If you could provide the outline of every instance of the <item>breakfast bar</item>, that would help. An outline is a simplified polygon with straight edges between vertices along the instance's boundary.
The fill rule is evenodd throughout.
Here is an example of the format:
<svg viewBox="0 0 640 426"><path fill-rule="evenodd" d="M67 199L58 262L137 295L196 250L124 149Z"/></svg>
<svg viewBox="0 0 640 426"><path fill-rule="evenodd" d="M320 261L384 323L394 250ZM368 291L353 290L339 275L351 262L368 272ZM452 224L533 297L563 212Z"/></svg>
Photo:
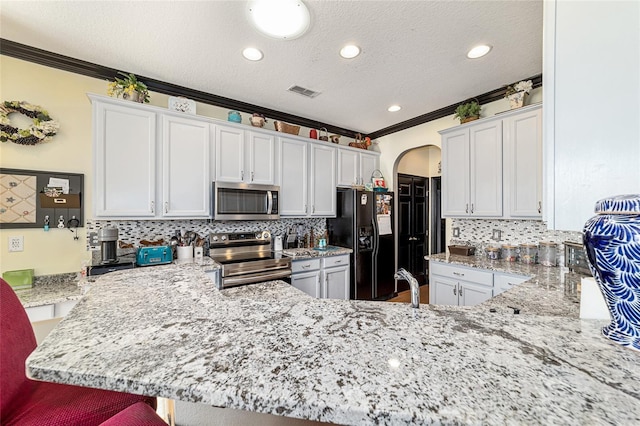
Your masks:
<svg viewBox="0 0 640 426"><path fill-rule="evenodd" d="M638 354L608 341L600 335L601 322L559 316L515 315L502 312L491 313L483 306L470 308L422 306L414 310L408 304L312 298L279 280L217 291L199 265L176 264L111 273L98 278L86 295L27 360L27 373L33 379L142 394L210 405L341 424L505 424L596 424L600 423L637 424L640 420L640 371Z"/></svg>

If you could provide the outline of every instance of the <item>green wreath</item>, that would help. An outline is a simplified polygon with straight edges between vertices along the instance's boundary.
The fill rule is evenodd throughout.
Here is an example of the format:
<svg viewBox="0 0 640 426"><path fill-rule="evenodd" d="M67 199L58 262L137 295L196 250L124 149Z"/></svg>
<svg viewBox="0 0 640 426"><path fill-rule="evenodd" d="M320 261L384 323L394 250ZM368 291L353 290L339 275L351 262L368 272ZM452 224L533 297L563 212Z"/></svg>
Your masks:
<svg viewBox="0 0 640 426"><path fill-rule="evenodd" d="M4 143L8 141L23 145L34 145L40 142L49 141L57 132L59 128L59 124L51 118L47 112L39 106L30 104L24 101L4 101L0 107L0 141ZM26 129L20 129L12 125L8 115L15 112L20 113L32 119L34 123Z"/></svg>

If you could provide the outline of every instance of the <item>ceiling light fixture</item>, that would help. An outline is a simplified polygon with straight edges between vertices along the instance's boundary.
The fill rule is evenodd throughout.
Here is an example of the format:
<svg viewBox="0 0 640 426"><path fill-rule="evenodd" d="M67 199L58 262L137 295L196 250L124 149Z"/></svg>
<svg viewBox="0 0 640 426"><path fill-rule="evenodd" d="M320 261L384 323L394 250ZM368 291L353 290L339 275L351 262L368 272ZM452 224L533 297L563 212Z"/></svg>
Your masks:
<svg viewBox="0 0 640 426"><path fill-rule="evenodd" d="M467 53L467 57L471 59L474 59L479 58L489 53L492 48L491 46L487 45L479 45L474 47Z"/></svg>
<svg viewBox="0 0 640 426"><path fill-rule="evenodd" d="M262 59L263 59L263 54L259 49L251 47L248 47L243 50L242 54L247 60L254 61L258 61Z"/></svg>
<svg viewBox="0 0 640 426"><path fill-rule="evenodd" d="M401 106L397 105L393 105L388 108L389 113L390 112L396 112L400 110L401 110Z"/></svg>
<svg viewBox="0 0 640 426"><path fill-rule="evenodd" d="M359 55L361 51L359 47L355 45L345 45L340 51L340 56L346 59L350 59L354 58Z"/></svg>
<svg viewBox="0 0 640 426"><path fill-rule="evenodd" d="M306 32L310 24L310 16L309 11L302 1L298 0L251 0L248 6L248 17L250 22L262 33L270 37L288 40L298 38Z"/></svg>

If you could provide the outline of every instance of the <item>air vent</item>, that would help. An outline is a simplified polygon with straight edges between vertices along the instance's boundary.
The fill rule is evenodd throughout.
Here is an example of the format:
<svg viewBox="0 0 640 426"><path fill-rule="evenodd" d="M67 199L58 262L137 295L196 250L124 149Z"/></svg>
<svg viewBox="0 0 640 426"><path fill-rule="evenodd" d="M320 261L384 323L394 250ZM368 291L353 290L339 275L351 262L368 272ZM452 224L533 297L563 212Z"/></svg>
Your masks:
<svg viewBox="0 0 640 426"><path fill-rule="evenodd" d="M297 85L293 85L287 89L288 91L302 95L306 97L313 98L319 95L320 93Z"/></svg>

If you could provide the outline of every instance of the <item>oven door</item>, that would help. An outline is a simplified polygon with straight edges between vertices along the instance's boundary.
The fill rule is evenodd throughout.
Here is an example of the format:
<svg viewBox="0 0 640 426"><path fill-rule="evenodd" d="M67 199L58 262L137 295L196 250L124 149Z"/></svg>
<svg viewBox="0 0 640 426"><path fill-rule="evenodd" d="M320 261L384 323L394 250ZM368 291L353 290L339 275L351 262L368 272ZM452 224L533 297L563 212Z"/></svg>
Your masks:
<svg viewBox="0 0 640 426"><path fill-rule="evenodd" d="M280 218L278 209L279 199L279 187L268 185L255 185L239 183L213 182L213 204L214 220L275 220Z"/></svg>

